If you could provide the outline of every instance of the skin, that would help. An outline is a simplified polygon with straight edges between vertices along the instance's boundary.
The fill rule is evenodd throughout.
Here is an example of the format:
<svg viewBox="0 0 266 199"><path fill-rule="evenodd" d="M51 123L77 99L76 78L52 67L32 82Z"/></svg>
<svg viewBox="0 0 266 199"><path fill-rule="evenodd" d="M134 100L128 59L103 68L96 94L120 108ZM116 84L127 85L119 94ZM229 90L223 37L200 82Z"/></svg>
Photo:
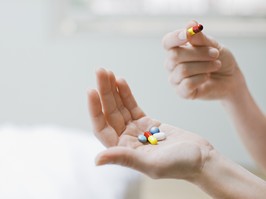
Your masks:
<svg viewBox="0 0 266 199"><path fill-rule="evenodd" d="M205 35L201 32L193 36L187 35L187 39L184 43L177 39L179 34L184 30L178 30L166 34L163 39L163 45L168 55L165 62L165 66L169 73L169 80L178 95L183 98L190 99L219 100L236 126L237 131L254 159L260 167L266 171L266 158L265 154L266 148L266 119L264 114L259 108L250 93L247 86L243 75L235 59L230 51L211 38ZM195 26L197 21L191 21L187 27Z"/></svg>
<svg viewBox="0 0 266 199"><path fill-rule="evenodd" d="M178 38L178 34L184 30L178 30L166 34L163 39L163 45L167 52L167 57L164 65L169 72L169 80L175 90L181 97L189 99L224 99L231 93L236 90L239 85L243 84L244 80L243 76L231 52L227 49L211 38L205 35L201 32L193 36L187 35L187 40L190 41L181 46L178 40L176 42L174 38ZM193 21L188 24L188 28L197 24L197 22Z"/></svg>
<svg viewBox="0 0 266 199"><path fill-rule="evenodd" d="M96 157L96 165L117 164L137 170L153 178L163 178L184 179L196 185L215 199L264 199L266 194L266 182L254 175L239 165L229 160L216 151L209 142L193 133L158 121L147 116L138 105L126 81L122 79L117 79L112 72L101 68L96 71L97 82L98 88L88 91L88 103L93 129L96 136L107 148ZM169 72L169 79L177 93L182 97L189 99L197 99L220 100L234 121L239 132L248 148L259 164L266 168L266 158L263 153L266 149L265 142L266 137L265 132L266 126L265 117L256 104L248 91L244 78L232 54L214 40L201 33L191 36L187 35L187 40L182 41L177 37L183 30L179 30L167 34L163 40L163 44L168 53L165 65ZM153 126L158 126L167 136L166 140L160 141L157 145L143 144L138 141L137 136ZM189 23L187 27L198 24L194 21Z"/></svg>
<svg viewBox="0 0 266 199"><path fill-rule="evenodd" d="M228 160L219 154L212 146L209 142L195 134L167 124L162 123L147 116L138 105L126 81L122 79L116 79L113 73L104 69L98 69L96 73L98 89L93 89L88 92L88 101L89 111L93 127L93 131L98 139L108 148L96 156L96 165L116 164L137 170L153 178L161 178L184 179L198 186L209 195L217 199L237 199L241 198L246 199L252 198L257 199L263 199L266 194L266 185L264 181L246 170L240 166ZM157 145L143 144L138 141L137 136L153 126L158 126L167 136L166 140L160 141Z"/></svg>
<svg viewBox="0 0 266 199"><path fill-rule="evenodd" d="M137 104L126 81L122 79L116 80L113 73L104 69L98 69L96 74L98 85L98 91L94 89L89 91L88 100L89 110L95 135L107 147L109 147L107 151L100 153L96 159L96 165L109 164L118 164L135 169L148 175L153 178L177 178L188 179L193 178L195 174L199 172L204 164L209 152L213 147L205 140L197 135L167 124L162 123L145 115L141 108ZM138 141L137 136L153 126L159 127L161 131L166 133L167 139L158 143L157 145L143 144ZM173 150L177 153L172 154ZM158 166L154 167L155 163Z"/></svg>

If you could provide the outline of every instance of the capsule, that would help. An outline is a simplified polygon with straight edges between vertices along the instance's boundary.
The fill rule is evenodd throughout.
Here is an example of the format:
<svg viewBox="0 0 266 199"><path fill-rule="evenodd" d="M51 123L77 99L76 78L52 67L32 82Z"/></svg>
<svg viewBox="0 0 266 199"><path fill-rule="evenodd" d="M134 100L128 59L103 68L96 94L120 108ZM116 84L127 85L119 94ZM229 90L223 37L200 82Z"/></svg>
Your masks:
<svg viewBox="0 0 266 199"><path fill-rule="evenodd" d="M186 31L192 36L196 34L197 33L201 32L203 29L203 25L199 24L198 25L191 27Z"/></svg>
<svg viewBox="0 0 266 199"><path fill-rule="evenodd" d="M150 143L150 144L155 145L156 145L158 141L157 140L150 132L146 131L145 133L144 131L144 136L147 138Z"/></svg>
<svg viewBox="0 0 266 199"><path fill-rule="evenodd" d="M161 132L153 134L154 137L159 141L166 139L166 134L164 132Z"/></svg>
<svg viewBox="0 0 266 199"><path fill-rule="evenodd" d="M148 141L151 143L149 144L156 145L158 141L157 140L154 136L150 136L148 139Z"/></svg>
<svg viewBox="0 0 266 199"><path fill-rule="evenodd" d="M160 132L159 128L155 126L153 127L151 127L149 131L151 134L155 134Z"/></svg>
<svg viewBox="0 0 266 199"><path fill-rule="evenodd" d="M146 143L147 142L147 138L143 135L139 135L138 138L138 140L142 143Z"/></svg>

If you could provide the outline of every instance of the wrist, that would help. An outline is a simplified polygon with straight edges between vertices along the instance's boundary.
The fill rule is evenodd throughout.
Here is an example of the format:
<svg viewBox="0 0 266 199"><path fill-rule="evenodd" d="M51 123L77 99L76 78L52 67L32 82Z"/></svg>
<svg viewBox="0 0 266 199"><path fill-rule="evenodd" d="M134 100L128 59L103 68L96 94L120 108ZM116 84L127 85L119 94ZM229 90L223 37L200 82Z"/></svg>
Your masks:
<svg viewBox="0 0 266 199"><path fill-rule="evenodd" d="M221 100L222 104L225 105L234 104L238 104L239 102L244 97L249 95L249 91L244 77L242 73L239 68L240 67L236 67L235 71L234 80L235 81L229 82L230 86L230 88L227 93Z"/></svg>
<svg viewBox="0 0 266 199"><path fill-rule="evenodd" d="M208 194L214 198L219 199L225 198L236 199L240 198L245 199L253 198L256 199L263 199L266 193L266 183L261 179L248 171L239 165L227 159L215 150L211 150L200 173L198 174L197 178L195 178L190 182L196 185Z"/></svg>
<svg viewBox="0 0 266 199"><path fill-rule="evenodd" d="M220 155L215 149L211 149L213 150L210 150L205 158L205 159L201 167L200 172L199 172L192 178L187 181L191 181L190 182L197 185L201 187L202 184L204 184L207 177L208 176L210 175L210 170L208 169L215 167L216 164L219 164Z"/></svg>

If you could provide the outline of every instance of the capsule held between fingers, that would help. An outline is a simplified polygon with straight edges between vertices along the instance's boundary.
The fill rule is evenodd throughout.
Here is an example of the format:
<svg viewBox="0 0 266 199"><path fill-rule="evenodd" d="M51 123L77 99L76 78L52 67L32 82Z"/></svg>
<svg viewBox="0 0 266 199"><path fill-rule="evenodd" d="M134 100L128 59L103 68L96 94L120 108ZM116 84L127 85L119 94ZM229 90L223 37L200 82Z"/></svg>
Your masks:
<svg viewBox="0 0 266 199"><path fill-rule="evenodd" d="M201 32L203 29L203 25L202 24L198 24L198 25L191 27L188 29L187 30L188 33L192 36L196 34L197 33Z"/></svg>

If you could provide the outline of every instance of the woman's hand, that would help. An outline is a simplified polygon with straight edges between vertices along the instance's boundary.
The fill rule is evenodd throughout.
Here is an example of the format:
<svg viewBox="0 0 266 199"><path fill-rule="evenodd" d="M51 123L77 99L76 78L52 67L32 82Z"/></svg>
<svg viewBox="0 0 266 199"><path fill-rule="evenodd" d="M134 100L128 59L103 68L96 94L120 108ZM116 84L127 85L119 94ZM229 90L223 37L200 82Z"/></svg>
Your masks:
<svg viewBox="0 0 266 199"><path fill-rule="evenodd" d="M244 78L231 52L222 46L213 39L208 37L201 32L190 37L189 33L186 37L182 36L186 30L176 30L178 31L171 32L165 35L163 39L163 47L167 50L168 54L165 64L165 66L169 72L169 80L174 87L176 91L181 97L189 99L218 99L225 100L229 99L238 91L245 87L245 83ZM193 21L188 24L187 28L193 26L197 25L197 22ZM183 42L182 38L186 38L188 42Z"/></svg>
<svg viewBox="0 0 266 199"><path fill-rule="evenodd" d="M147 116L145 114L138 105L126 81L122 79L116 79L113 73L104 69L99 69L96 73L98 86L98 90L90 90L88 96L88 100L89 110L94 131L95 134L98 138L108 149L99 154L96 159L96 165L111 164L117 164L135 169L153 178L166 178L193 179L196 175L200 173L205 162L212 147L208 142L195 134L186 131L167 124L162 123ZM145 144L138 141L138 136L151 128L153 126L157 126L161 131L166 133L167 138L163 141L159 141L157 145Z"/></svg>

